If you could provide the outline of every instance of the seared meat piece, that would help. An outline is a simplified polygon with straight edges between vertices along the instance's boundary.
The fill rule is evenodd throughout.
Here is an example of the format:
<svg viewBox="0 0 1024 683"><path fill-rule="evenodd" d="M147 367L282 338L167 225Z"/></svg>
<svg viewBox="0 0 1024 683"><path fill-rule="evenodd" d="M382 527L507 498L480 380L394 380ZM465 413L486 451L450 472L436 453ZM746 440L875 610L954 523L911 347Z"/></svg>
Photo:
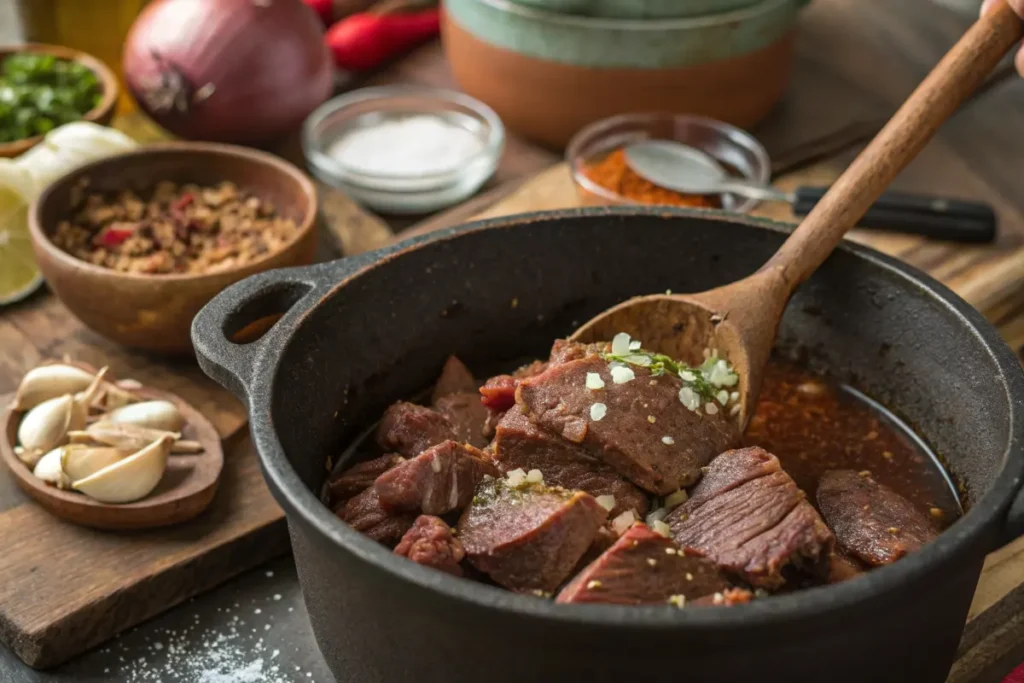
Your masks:
<svg viewBox="0 0 1024 683"><path fill-rule="evenodd" d="M453 534L448 525L440 518L428 515L420 515L409 530L404 535L393 553L403 556L422 565L430 567L461 577L463 573L460 564L465 554L462 544Z"/></svg>
<svg viewBox="0 0 1024 683"><path fill-rule="evenodd" d="M678 377L666 374L655 378L642 367L631 367L636 378L621 384L613 383L607 361L596 355L589 355L584 358L550 366L544 373L522 381L516 393L516 401L529 419L545 430L581 445L643 489L665 495L696 481L702 467L715 455L739 443L740 435L736 426L723 412L712 415L691 411L682 404L678 395L683 383ZM585 387L588 373L597 373L604 382L604 389L592 390ZM603 416L595 418L590 412L596 403L606 406Z"/></svg>
<svg viewBox="0 0 1024 683"><path fill-rule="evenodd" d="M390 513L383 508L374 488L370 487L341 505L334 508L335 514L357 531L361 532L370 538L389 547L394 547L414 522L416 515L405 513Z"/></svg>
<svg viewBox="0 0 1024 683"><path fill-rule="evenodd" d="M531 483L513 487L504 479L485 479L477 490L477 494L458 522L458 533L470 563L502 586L517 591L553 591L568 577L606 519L607 513L589 494Z"/></svg>
<svg viewBox="0 0 1024 683"><path fill-rule="evenodd" d="M428 448L448 440L457 438L454 427L448 418L435 410L407 402L399 401L389 407L382 418L376 433L376 441L385 451L393 451L408 458L414 457Z"/></svg>
<svg viewBox="0 0 1024 683"><path fill-rule="evenodd" d="M671 599L678 603L728 589L730 585L715 565L704 558L688 555L671 540L653 531L643 524L634 524L609 549L577 575L561 590L555 601L561 603L663 604Z"/></svg>
<svg viewBox="0 0 1024 683"><path fill-rule="evenodd" d="M728 589L701 597L693 601L690 605L695 607L708 606L729 606L748 603L753 599L754 595L748 590L741 588L728 588Z"/></svg>
<svg viewBox="0 0 1024 683"><path fill-rule="evenodd" d="M449 419L454 433L454 439L482 449L490 440L485 434L485 428L490 412L483 404L474 379L467 367L456 356L450 356L446 362L432 393L432 405L439 412Z"/></svg>
<svg viewBox="0 0 1024 683"><path fill-rule="evenodd" d="M439 399L452 394L468 392L476 394L477 384L471 372L454 354L448 358L435 385L432 393L431 402L436 405Z"/></svg>
<svg viewBox="0 0 1024 683"><path fill-rule="evenodd" d="M471 392L458 392L441 397L435 403L435 408L449 420L455 435L455 440L473 445L478 448L482 448L488 444L489 440L485 435L485 429L490 413L489 409L482 404L480 395L475 390Z"/></svg>
<svg viewBox="0 0 1024 683"><path fill-rule="evenodd" d="M645 493L620 475L610 466L593 456L583 447L541 429L535 425L516 407L506 413L496 429L493 460L502 472L520 469L527 471L538 468L544 476L544 482L572 490L582 490L594 496L611 495L615 497L615 506L610 513L611 518L631 508L641 517L648 513L649 502Z"/></svg>
<svg viewBox="0 0 1024 683"><path fill-rule="evenodd" d="M776 457L756 446L722 453L710 463L705 477L693 491L690 499L671 512L666 519L676 542L686 550L704 555L715 562L725 571L751 585L771 589L780 588L793 578L794 573L823 578L828 569L828 558L834 546L834 537L801 491L782 469Z"/></svg>
<svg viewBox="0 0 1024 683"><path fill-rule="evenodd" d="M862 575L864 571L861 564L854 559L849 557L841 548L837 548L832 554L829 561L829 570L827 583L839 583L856 577Z"/></svg>
<svg viewBox="0 0 1024 683"><path fill-rule="evenodd" d="M819 482L816 498L822 514L835 534L838 543L847 553L871 566L879 566L891 563L916 550L937 537L937 533L927 517L900 495L866 475L862 476L853 470L834 470L823 474Z"/></svg>
<svg viewBox="0 0 1024 683"><path fill-rule="evenodd" d="M538 360L520 368L510 375L500 375L490 378L479 390L483 404L494 412L502 413L512 407L515 403L515 391L520 381L541 373L549 366L547 362Z"/></svg>
<svg viewBox="0 0 1024 683"><path fill-rule="evenodd" d="M549 364L554 365L576 360L582 359L590 355L598 354L610 350L611 345L610 342L601 342L588 344L584 344L563 339L558 339L553 343L549 358Z"/></svg>
<svg viewBox="0 0 1024 683"><path fill-rule="evenodd" d="M427 449L417 456L404 462L389 470L376 479L374 488L384 509L438 515L464 508L472 499L476 488L485 475L498 476L498 471L485 457L483 453L474 447L449 440Z"/></svg>
<svg viewBox="0 0 1024 683"><path fill-rule="evenodd" d="M329 498L332 506L336 506L357 495L372 486L377 477L393 467L406 460L397 454L387 454L377 458L357 464L344 471L328 483Z"/></svg>

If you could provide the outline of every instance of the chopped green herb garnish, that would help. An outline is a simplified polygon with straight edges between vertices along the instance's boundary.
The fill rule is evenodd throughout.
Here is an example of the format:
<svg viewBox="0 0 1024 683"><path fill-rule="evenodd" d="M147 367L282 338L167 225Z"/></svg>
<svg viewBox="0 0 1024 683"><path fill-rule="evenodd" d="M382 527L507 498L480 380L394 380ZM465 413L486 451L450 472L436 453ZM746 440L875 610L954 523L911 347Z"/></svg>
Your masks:
<svg viewBox="0 0 1024 683"><path fill-rule="evenodd" d="M80 63L45 54L19 53L4 58L0 64L0 143L13 141L44 134L61 125L80 119L100 102L102 91L96 73Z"/></svg>

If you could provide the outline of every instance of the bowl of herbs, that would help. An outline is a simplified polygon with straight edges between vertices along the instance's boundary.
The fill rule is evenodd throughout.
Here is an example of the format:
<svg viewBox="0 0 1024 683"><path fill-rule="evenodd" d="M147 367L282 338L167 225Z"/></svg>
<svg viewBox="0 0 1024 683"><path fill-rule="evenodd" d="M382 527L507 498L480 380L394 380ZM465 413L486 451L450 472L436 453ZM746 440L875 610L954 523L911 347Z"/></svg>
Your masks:
<svg viewBox="0 0 1024 683"><path fill-rule="evenodd" d="M106 125L112 117L118 97L117 77L102 61L83 52L61 46L38 44L26 44L15 46L0 46L0 157L18 156L40 142L47 132L66 123L83 120Z"/></svg>

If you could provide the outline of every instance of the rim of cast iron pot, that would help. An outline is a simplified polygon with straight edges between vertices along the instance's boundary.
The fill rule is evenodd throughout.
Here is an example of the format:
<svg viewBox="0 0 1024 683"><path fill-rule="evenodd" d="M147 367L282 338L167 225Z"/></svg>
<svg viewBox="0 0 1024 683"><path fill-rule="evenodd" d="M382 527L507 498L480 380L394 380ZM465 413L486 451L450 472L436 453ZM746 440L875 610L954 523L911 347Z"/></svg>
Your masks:
<svg viewBox="0 0 1024 683"><path fill-rule="evenodd" d="M740 627L762 627L844 609L906 585L945 564L972 544L993 525L1002 525L1024 474L1024 376L1011 351L981 314L939 282L916 269L872 249L846 241L840 248L903 280L908 287L925 291L960 320L965 332L981 340L1000 372L1010 406L1009 446L1003 451L1000 469L992 488L932 543L893 564L872 570L856 580L808 589L720 609L679 609L673 606L639 606L559 604L459 578L410 562L340 522L311 490L305 486L287 459L272 423L269 404L275 390L281 350L290 343L290 337L277 349L269 350L256 361L256 376L265 378L249 395L262 397L252 407L252 429L268 483L285 510L337 546L392 577L462 602L558 623L643 629L688 628L724 630ZM475 222L410 239L366 255L360 267L331 287L325 300L371 269L400 257L403 253L465 234L513 228L532 222L597 217L657 216L664 218L699 218L738 223L786 234L788 226L769 220L702 210L631 206L546 211ZM301 328L306 311L292 332Z"/></svg>

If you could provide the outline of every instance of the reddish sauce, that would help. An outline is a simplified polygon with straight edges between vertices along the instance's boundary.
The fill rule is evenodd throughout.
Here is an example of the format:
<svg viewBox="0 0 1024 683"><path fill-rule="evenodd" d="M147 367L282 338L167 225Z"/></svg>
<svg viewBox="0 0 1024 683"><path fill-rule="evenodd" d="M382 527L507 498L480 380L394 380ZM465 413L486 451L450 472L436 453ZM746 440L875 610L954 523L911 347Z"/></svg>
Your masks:
<svg viewBox="0 0 1024 683"><path fill-rule="evenodd" d="M761 446L778 457L783 467L813 501L819 476L829 469L869 470L875 480L891 488L915 504L940 528L945 528L960 515L960 505L950 481L934 456L905 424L850 388L833 385L792 363L774 360L768 365L759 403L744 435L748 444Z"/></svg>

